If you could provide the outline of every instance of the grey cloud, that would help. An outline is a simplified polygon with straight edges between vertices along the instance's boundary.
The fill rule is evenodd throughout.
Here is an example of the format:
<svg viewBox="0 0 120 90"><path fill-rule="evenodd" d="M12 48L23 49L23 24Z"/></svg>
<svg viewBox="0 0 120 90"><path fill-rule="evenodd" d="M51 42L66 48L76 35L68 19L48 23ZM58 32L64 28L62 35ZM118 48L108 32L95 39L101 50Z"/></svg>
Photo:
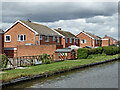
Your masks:
<svg viewBox="0 0 120 90"><path fill-rule="evenodd" d="M4 2L2 6L3 6L3 12L2 16L3 18L3 22L11 22L9 23L16 21L16 19L21 19L25 20L30 19L37 22L51 22L61 20L67 20L81 18L86 18L93 17L97 15L99 15L110 16L117 12L117 3L106 2L100 3L101 2L95 3L89 3L83 2L85 3L65 2L55 2L45 3L26 2Z"/></svg>

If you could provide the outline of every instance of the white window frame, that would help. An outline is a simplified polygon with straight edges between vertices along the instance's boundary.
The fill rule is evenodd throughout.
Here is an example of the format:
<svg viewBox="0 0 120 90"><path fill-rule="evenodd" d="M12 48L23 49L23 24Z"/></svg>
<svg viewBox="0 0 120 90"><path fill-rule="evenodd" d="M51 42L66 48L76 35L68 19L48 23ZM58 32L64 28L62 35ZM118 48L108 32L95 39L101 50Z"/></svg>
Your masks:
<svg viewBox="0 0 120 90"><path fill-rule="evenodd" d="M72 38L69 38L69 43L72 43Z"/></svg>
<svg viewBox="0 0 120 90"><path fill-rule="evenodd" d="M96 45L98 43L96 39Z"/></svg>
<svg viewBox="0 0 120 90"><path fill-rule="evenodd" d="M85 44L86 44L86 40L87 39L82 39L81 42L81 44ZM83 42L83 40L84 40L84 43Z"/></svg>
<svg viewBox="0 0 120 90"><path fill-rule="evenodd" d="M78 39L76 39L76 43L78 44Z"/></svg>
<svg viewBox="0 0 120 90"><path fill-rule="evenodd" d="M68 38L64 38L66 39L66 43L68 43Z"/></svg>
<svg viewBox="0 0 120 90"><path fill-rule="evenodd" d="M20 41L26 41L26 35L21 34L21 35L17 35L17 40L18 41L22 42ZM19 37L23 36L23 40L20 40L20 38L18 38L18 36L21 36Z"/></svg>
<svg viewBox="0 0 120 90"><path fill-rule="evenodd" d="M39 40L42 40L42 35L39 35Z"/></svg>
<svg viewBox="0 0 120 90"><path fill-rule="evenodd" d="M11 35L5 35L5 42L11 42ZM9 36L10 38L10 40L8 41L6 40L6 36Z"/></svg>
<svg viewBox="0 0 120 90"><path fill-rule="evenodd" d="M57 37L57 43L59 43L59 37Z"/></svg>
<svg viewBox="0 0 120 90"><path fill-rule="evenodd" d="M75 37L74 39L74 44L75 42Z"/></svg>
<svg viewBox="0 0 120 90"><path fill-rule="evenodd" d="M53 41L57 40L56 39L54 35L53 37Z"/></svg>
<svg viewBox="0 0 120 90"><path fill-rule="evenodd" d="M45 42L49 42L49 36L46 36L45 35ZM47 41L46 38L46 37L47 37Z"/></svg>

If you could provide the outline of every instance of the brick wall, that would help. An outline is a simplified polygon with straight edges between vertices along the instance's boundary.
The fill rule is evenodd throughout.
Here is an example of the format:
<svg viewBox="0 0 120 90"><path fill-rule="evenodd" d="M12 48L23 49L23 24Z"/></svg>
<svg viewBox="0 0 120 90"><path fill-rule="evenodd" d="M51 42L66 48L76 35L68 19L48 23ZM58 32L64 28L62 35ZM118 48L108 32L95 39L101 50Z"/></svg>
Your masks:
<svg viewBox="0 0 120 90"><path fill-rule="evenodd" d="M82 47L89 46L93 47L93 42L94 44L96 43L92 41L94 40L92 39L86 35L82 33L81 33L78 35L77 36L80 40L79 46ZM83 44L82 45L81 40L85 39L86 41L87 42Z"/></svg>
<svg viewBox="0 0 120 90"><path fill-rule="evenodd" d="M7 48L8 47L9 48L13 47L17 47L17 45L25 45L26 43L30 43L34 44L34 33L24 26L22 24L18 23L8 31L5 33L4 38L6 34L7 35L11 35L11 42L6 42L4 43L4 47ZM26 41L17 41L17 35L26 35Z"/></svg>
<svg viewBox="0 0 120 90"><path fill-rule="evenodd" d="M59 43L57 41L57 37L55 37L55 41L53 41L53 36L49 36L49 42L45 42L45 35L42 35L42 40L40 40L40 46L41 45L50 44L61 44L61 37L59 37ZM36 36L36 45L39 45L39 43L37 43L38 40L39 42L39 35Z"/></svg>
<svg viewBox="0 0 120 90"><path fill-rule="evenodd" d="M19 46L17 48L17 54L18 58L20 56L29 56L42 55L44 53L49 54L47 55L52 54L54 53L56 49L60 49L64 46L56 45L32 45L28 46L23 45Z"/></svg>
<svg viewBox="0 0 120 90"><path fill-rule="evenodd" d="M102 42L102 46L109 46L110 45L109 41L110 43L109 39L103 39Z"/></svg>
<svg viewBox="0 0 120 90"><path fill-rule="evenodd" d="M4 52L4 34L1 34L0 32L0 54L3 54Z"/></svg>
<svg viewBox="0 0 120 90"><path fill-rule="evenodd" d="M114 45L112 44L117 45L117 43L113 40L108 37L103 38L106 39L110 39L110 45Z"/></svg>

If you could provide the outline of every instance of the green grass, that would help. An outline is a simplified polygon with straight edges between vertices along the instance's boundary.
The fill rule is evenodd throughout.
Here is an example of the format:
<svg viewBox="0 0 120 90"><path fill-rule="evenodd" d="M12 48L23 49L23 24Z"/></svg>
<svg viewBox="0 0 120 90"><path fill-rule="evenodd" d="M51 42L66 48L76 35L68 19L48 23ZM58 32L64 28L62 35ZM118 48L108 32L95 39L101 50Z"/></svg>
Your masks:
<svg viewBox="0 0 120 90"><path fill-rule="evenodd" d="M88 64L96 62L104 61L110 59L118 57L118 53L117 55L110 56L106 55L102 54L104 55L92 55L92 58L91 59L87 59L73 60L68 60L60 62L59 62L48 64L39 65L35 66L30 66L28 69L28 67L25 69L19 69L5 70L6 71L3 71L7 73L2 73L2 79L3 81L7 81L17 78L25 76L28 76L37 74L41 74L47 72L52 73L54 71L66 69L68 69L72 67L81 65Z"/></svg>

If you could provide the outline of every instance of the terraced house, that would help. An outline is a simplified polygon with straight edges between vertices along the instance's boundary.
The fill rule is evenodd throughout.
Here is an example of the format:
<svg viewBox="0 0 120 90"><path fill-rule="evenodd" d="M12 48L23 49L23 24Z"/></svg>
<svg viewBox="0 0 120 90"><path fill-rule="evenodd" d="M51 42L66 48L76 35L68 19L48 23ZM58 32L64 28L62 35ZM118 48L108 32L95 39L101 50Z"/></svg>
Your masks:
<svg viewBox="0 0 120 90"><path fill-rule="evenodd" d="M111 37L107 35L106 35L102 38L107 40L108 38L109 44L110 45L117 45L118 43L118 41L112 37Z"/></svg>
<svg viewBox="0 0 120 90"><path fill-rule="evenodd" d="M16 52L17 50L17 46L22 45L43 45L50 44L48 45L53 44L57 44L61 45L61 36L48 27L46 26L34 23L32 23L32 22L28 20L28 21L17 20L13 25L8 28L5 32L4 39L5 37L4 49L6 54L12 54Z"/></svg>
<svg viewBox="0 0 120 90"><path fill-rule="evenodd" d="M101 46L102 42L101 37L95 35L84 31L81 32L77 35L76 35L80 40L79 46L82 47L88 46L92 47Z"/></svg>
<svg viewBox="0 0 120 90"><path fill-rule="evenodd" d="M4 33L2 29L0 29L0 54L3 54L4 52Z"/></svg>
<svg viewBox="0 0 120 90"><path fill-rule="evenodd" d="M31 22L30 20L26 21L21 20L17 20L14 24L7 29L6 29L4 37L5 38L4 47L5 54L8 56L13 56L28 55L35 55L40 54L38 55L43 54L40 52L51 54L50 52L54 52L56 48L57 50L59 48L67 47L71 45L79 45L79 40L76 36L71 33L66 31L54 30L46 26L39 24ZM51 49L55 46L45 46L47 45L58 45L53 49ZM34 51L35 52L29 51L28 50L28 47ZM22 47L21 51L18 47L18 46L20 47L20 46ZM26 52L24 51L28 51L28 52L24 53L22 52ZM32 53L29 54L29 52L32 52ZM33 47L34 49L34 50L32 49ZM29 47L30 46L32 47ZM40 46L42 47L39 47ZM45 48L47 49L44 49Z"/></svg>
<svg viewBox="0 0 120 90"><path fill-rule="evenodd" d="M54 29L55 32L62 36L61 41L64 48L65 48L69 46L74 45L79 46L79 38L75 36L75 35L68 31L64 31L60 28L56 29Z"/></svg>

